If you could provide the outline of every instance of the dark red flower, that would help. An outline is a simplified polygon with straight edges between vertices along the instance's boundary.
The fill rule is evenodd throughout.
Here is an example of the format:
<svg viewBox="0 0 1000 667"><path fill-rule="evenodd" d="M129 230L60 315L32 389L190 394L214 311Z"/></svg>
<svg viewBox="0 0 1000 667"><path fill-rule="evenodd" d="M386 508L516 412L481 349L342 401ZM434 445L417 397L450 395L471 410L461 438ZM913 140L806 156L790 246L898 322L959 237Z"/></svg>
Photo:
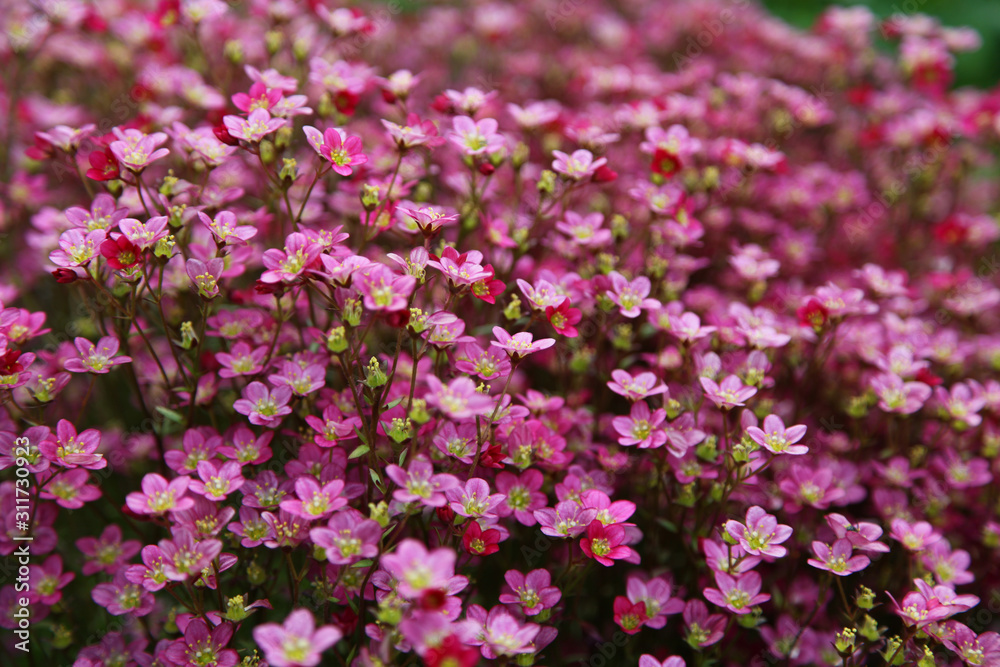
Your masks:
<svg viewBox="0 0 1000 667"><path fill-rule="evenodd" d="M98 181L108 181L117 179L120 175L119 166L117 160L108 147L101 150L96 150L91 152L89 156L89 161L91 168L87 170L86 174L88 178Z"/></svg>
<svg viewBox="0 0 1000 667"><path fill-rule="evenodd" d="M573 338L578 336L578 332L574 325L581 321L581 310L571 307L569 298L563 300L558 307L548 306L545 311L547 318L557 332L569 338Z"/></svg>
<svg viewBox="0 0 1000 667"><path fill-rule="evenodd" d="M592 180L597 183L603 183L615 181L618 177L618 173L609 168L607 165L599 166L593 175Z"/></svg>
<svg viewBox="0 0 1000 667"><path fill-rule="evenodd" d="M143 252L123 235L119 235L116 239L107 239L101 243L100 250L101 254L106 258L109 265L113 268L119 270L135 266L140 263L143 257Z"/></svg>
<svg viewBox="0 0 1000 667"><path fill-rule="evenodd" d="M464 549L468 554L484 556L495 553L499 550L500 532L495 529L482 530L477 521L473 520L468 523L467 527L462 540Z"/></svg>
<svg viewBox="0 0 1000 667"><path fill-rule="evenodd" d="M475 647L466 646L454 635L449 635L436 646L427 650L424 656L427 667L474 667L479 661L481 652Z"/></svg>
<svg viewBox="0 0 1000 667"><path fill-rule="evenodd" d="M77 273L71 269L65 268L58 268L51 272L58 283L67 284L74 282L80 278Z"/></svg>
<svg viewBox="0 0 1000 667"><path fill-rule="evenodd" d="M663 148L659 147L655 151L652 160L651 168L653 172L661 175L667 178L671 177L681 169L683 165L678 155Z"/></svg>
<svg viewBox="0 0 1000 667"><path fill-rule="evenodd" d="M810 297L805 304L799 307L796 312L800 326L810 326L817 332L821 331L826 325L829 319L829 312L816 298Z"/></svg>

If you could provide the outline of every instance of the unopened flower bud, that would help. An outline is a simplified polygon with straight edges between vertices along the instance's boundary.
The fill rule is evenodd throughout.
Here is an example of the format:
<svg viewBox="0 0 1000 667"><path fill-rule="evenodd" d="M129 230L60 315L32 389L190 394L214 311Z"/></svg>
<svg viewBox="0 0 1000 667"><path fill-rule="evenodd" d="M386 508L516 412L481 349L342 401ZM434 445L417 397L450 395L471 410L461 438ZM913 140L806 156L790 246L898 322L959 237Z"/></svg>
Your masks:
<svg viewBox="0 0 1000 667"><path fill-rule="evenodd" d="M668 420L674 420L683 413L684 409L683 405L678 400L671 398L665 402L664 408L666 411Z"/></svg>
<svg viewBox="0 0 1000 667"><path fill-rule="evenodd" d="M283 32L276 30L270 30L265 35L265 44L269 54L274 55L281 48L283 41Z"/></svg>
<svg viewBox="0 0 1000 667"><path fill-rule="evenodd" d="M253 586L261 586L267 579L267 574L264 568L255 560L248 565L247 572L248 582Z"/></svg>
<svg viewBox="0 0 1000 667"><path fill-rule="evenodd" d="M875 595L872 590L864 586L860 586L857 591L856 598L856 604L861 609L872 609L874 605Z"/></svg>
<svg viewBox="0 0 1000 667"><path fill-rule="evenodd" d="M227 600L227 610L225 614L226 619L233 622L239 622L250 616L245 607L243 595L237 595Z"/></svg>
<svg viewBox="0 0 1000 667"><path fill-rule="evenodd" d="M270 164L274 162L276 157L276 151L274 143L267 139L265 139L260 142L259 148L261 161L265 164Z"/></svg>
<svg viewBox="0 0 1000 667"><path fill-rule="evenodd" d="M161 257L168 258L173 256L176 243L176 238L171 234L168 235L158 240L154 248L154 255L157 257Z"/></svg>
<svg viewBox="0 0 1000 667"><path fill-rule="evenodd" d="M331 353L338 354L346 350L348 346L348 342L345 333L345 328L341 326L331 328L327 335L327 348Z"/></svg>
<svg viewBox="0 0 1000 667"><path fill-rule="evenodd" d="M384 530L388 525L390 521L388 511L388 505L385 501L381 501L377 504L369 503L370 514L370 518L378 523Z"/></svg>
<svg viewBox="0 0 1000 667"><path fill-rule="evenodd" d="M548 170L543 170L540 176L537 184L537 188L541 193L551 194L555 191L556 176L555 172Z"/></svg>
<svg viewBox="0 0 1000 667"><path fill-rule="evenodd" d="M181 339L180 345L184 349L190 349L198 339L191 321L184 321L180 327Z"/></svg>
<svg viewBox="0 0 1000 667"><path fill-rule="evenodd" d="M239 65L243 63L245 56L242 44L239 40L231 39L226 41L224 48L224 54L229 61L236 65Z"/></svg>
<svg viewBox="0 0 1000 667"><path fill-rule="evenodd" d="M375 389L386 384L388 379L381 367L380 363L376 357L371 357L369 363L365 368L365 385L371 389Z"/></svg>
<svg viewBox="0 0 1000 667"><path fill-rule="evenodd" d="M368 212L374 211L378 206L381 199L379 187L371 184L366 183L362 185L361 200L364 209Z"/></svg>
<svg viewBox="0 0 1000 667"><path fill-rule="evenodd" d="M398 444L403 442L412 437L413 433L412 423L409 419L393 418L391 426L387 434Z"/></svg>
<svg viewBox="0 0 1000 667"><path fill-rule="evenodd" d="M856 633L854 629L849 628L845 628L840 632L836 636L834 645L839 654L847 656L851 655L854 651L855 639Z"/></svg>
<svg viewBox="0 0 1000 667"><path fill-rule="evenodd" d="M518 296L515 293L511 298L504 310L504 316L509 320L516 320L522 317L520 308L521 302Z"/></svg>
<svg viewBox="0 0 1000 667"><path fill-rule="evenodd" d="M293 158L283 158L282 166L279 172L279 178L284 184L289 184L295 181L298 177L298 172L297 161Z"/></svg>
<svg viewBox="0 0 1000 667"><path fill-rule="evenodd" d="M880 635L876 621L871 616L866 614L857 628L858 633L867 640L871 642L875 642L879 639Z"/></svg>
<svg viewBox="0 0 1000 667"><path fill-rule="evenodd" d="M426 423L430 420L430 416L427 410L427 405L426 400L415 398L414 399L409 412L409 418L413 423L420 424Z"/></svg>

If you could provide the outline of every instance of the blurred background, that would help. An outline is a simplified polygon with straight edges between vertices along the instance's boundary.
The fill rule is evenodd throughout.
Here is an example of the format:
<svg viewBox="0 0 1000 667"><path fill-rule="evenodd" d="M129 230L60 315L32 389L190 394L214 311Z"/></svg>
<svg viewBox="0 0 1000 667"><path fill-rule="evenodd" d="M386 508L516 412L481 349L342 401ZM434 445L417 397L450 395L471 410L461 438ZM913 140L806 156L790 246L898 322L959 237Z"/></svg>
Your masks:
<svg viewBox="0 0 1000 667"><path fill-rule="evenodd" d="M971 85L982 87L992 87L1000 81L1000 0L863 0L843 1L821 0L758 0L765 6L791 24L801 28L810 28L824 8L833 5L852 6L861 5L869 7L877 17L884 18L896 13L910 14L922 13L937 17L946 27L968 26L977 30L982 38L983 44L979 52L959 54L956 61L956 86Z"/></svg>

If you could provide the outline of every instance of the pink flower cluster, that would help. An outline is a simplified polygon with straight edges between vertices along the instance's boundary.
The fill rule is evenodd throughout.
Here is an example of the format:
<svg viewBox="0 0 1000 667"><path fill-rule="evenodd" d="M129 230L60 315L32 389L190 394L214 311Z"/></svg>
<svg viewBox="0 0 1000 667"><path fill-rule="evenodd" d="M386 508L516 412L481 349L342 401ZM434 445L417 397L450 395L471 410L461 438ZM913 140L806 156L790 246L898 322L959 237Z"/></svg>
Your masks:
<svg viewBox="0 0 1000 667"><path fill-rule="evenodd" d="M0 558L11 565L28 542L31 556L18 578L0 576L1 664L25 664L19 619L31 618L30 665L229 667L556 665L1000 665L1000 503L1000 288L998 284L1000 91L952 87L955 55L978 48L979 35L911 12L878 19L866 8L830 7L810 31L794 30L745 0L417 3L412 12L380 3L64 0L2 4L0 59L0 427Z"/></svg>

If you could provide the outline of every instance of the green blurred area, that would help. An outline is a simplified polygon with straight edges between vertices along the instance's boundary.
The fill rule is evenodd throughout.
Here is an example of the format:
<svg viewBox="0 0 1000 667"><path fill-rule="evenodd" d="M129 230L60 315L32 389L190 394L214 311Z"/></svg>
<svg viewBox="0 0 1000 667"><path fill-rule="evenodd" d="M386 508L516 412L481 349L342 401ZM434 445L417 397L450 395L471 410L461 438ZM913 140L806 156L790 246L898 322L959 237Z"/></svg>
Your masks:
<svg viewBox="0 0 1000 667"><path fill-rule="evenodd" d="M978 51L958 55L956 65L956 86L970 85L983 88L992 88L1000 79L1000 0L863 0L843 1L821 0L760 0L764 6L793 25L804 28L811 27L822 10L830 5L853 6L861 5L869 7L877 17L884 18L893 14L905 14L922 13L937 17L945 25L951 27L969 26L977 30L982 38L982 46Z"/></svg>

